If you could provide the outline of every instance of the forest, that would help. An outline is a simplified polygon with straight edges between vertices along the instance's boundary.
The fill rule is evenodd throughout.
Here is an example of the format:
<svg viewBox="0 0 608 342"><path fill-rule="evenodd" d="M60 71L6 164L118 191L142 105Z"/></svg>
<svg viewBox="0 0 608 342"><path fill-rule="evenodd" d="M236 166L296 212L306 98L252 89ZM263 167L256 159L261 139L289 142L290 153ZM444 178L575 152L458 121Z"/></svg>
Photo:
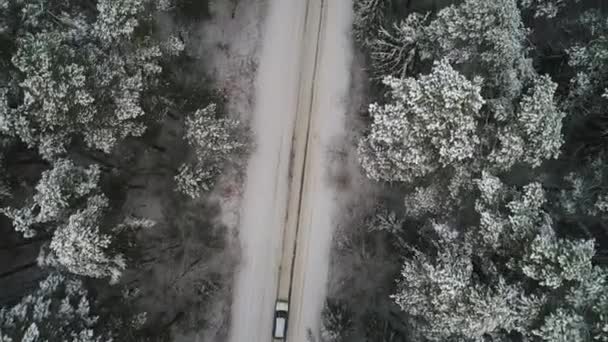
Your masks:
<svg viewBox="0 0 608 342"><path fill-rule="evenodd" d="M214 323L208 311L213 304L218 312L226 303L215 301L231 281L229 265L235 261L226 251L227 239L223 228L216 220L219 208L209 195L222 172L238 170L249 145L246 125L226 111L226 95L202 71L195 28L211 16L208 2L187 0L67 1L0 0L0 213L0 261L0 341L167 341L174 327L186 331ZM214 316L221 321L225 317L216 312Z"/></svg>
<svg viewBox="0 0 608 342"><path fill-rule="evenodd" d="M367 178L382 188L371 207L348 222L345 235L336 237L334 259L350 268L330 292L324 312L323 340L383 342L426 341L608 341L608 174L606 161L608 149L608 4L604 1L582 0L492 0L434 1L356 0L353 34L367 77L369 98L358 113L365 126L355 142L359 164Z"/></svg>
<svg viewBox="0 0 608 342"><path fill-rule="evenodd" d="M319 338L322 342L487 342L492 341L569 342L608 341L608 3L602 0L354 0L352 36L355 52L351 89L356 89L348 150L354 150L357 170L373 193L346 211L334 237L328 291ZM232 21L241 1L149 0L0 0L0 283L0 342L32 341L190 341L189 334L202 329L214 330L204 341L223 342L228 332L232 278L239 258L234 236L221 218L224 199L239 191L248 154L255 148L246 115L232 111L235 91L213 78L211 50L227 61L231 44L206 37L200 25L211 23L218 10ZM257 63L244 54L234 77L248 83ZM252 95L252 86L240 90L246 103Z"/></svg>

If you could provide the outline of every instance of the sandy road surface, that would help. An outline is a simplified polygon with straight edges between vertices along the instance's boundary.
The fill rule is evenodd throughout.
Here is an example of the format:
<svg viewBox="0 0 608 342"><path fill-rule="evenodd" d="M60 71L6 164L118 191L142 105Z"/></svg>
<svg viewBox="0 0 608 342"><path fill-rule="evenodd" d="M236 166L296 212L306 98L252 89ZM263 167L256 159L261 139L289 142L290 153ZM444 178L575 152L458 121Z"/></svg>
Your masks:
<svg viewBox="0 0 608 342"><path fill-rule="evenodd" d="M240 220L239 236L242 246L242 261L237 273L232 313L230 342L266 342L271 340L273 309L277 296L284 298L291 294L289 341L304 342L307 330L317 331L320 310L325 294L329 250L332 234L333 192L326 182L324 167L331 139L342 134L343 102L348 86L348 69L350 65L350 46L347 34L350 26L351 8L350 0L272 0L267 21L256 87L256 106L252 124L256 137L257 148L250 159Z"/></svg>

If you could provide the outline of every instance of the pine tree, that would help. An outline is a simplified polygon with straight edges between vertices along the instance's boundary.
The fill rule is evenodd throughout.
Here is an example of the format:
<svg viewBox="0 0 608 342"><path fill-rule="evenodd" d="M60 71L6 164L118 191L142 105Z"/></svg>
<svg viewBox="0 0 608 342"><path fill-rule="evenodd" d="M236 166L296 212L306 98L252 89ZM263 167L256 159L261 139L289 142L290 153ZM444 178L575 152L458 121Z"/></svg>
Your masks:
<svg viewBox="0 0 608 342"><path fill-rule="evenodd" d="M453 338L474 341L482 341L485 336L499 336L503 333L527 331L528 327L543 306L544 298L526 295L522 287L517 284L509 284L500 276L486 283L480 282L474 272L473 261L473 246L448 226L434 224L434 231L438 234L434 244L437 255L429 255L412 247L413 257L405 260L403 266L397 292L392 297L402 310L420 320L419 329L429 341L445 341Z"/></svg>
<svg viewBox="0 0 608 342"><path fill-rule="evenodd" d="M104 0L98 1L96 12L76 4L58 3L50 1L26 1L20 2L22 15L16 40L17 49L12 58L13 67L19 72L19 88L23 93L23 100L15 106L0 110L0 129L3 134L15 135L31 147L37 147L41 155L48 160L53 160L65 154L66 148L74 137L82 138L90 148L109 152L117 142L126 137L142 135L151 116L149 112L153 109L159 111L157 90L160 72L161 50L144 31L137 32L135 28L143 26L151 19L152 2L148 0L132 0L119 2Z"/></svg>
<svg viewBox="0 0 608 342"><path fill-rule="evenodd" d="M35 292L25 297L12 308L0 308L0 341L9 342L26 341L30 342L39 341L68 341L91 342L110 342L114 340L103 325L99 321L99 317L94 314L87 290L84 287L82 281L54 273L39 283L39 287Z"/></svg>
<svg viewBox="0 0 608 342"><path fill-rule="evenodd" d="M584 32L583 37L567 50L569 66L574 69L575 74L570 83L568 98L564 105L570 114L579 117L598 116L603 117L608 99L608 71L606 67L608 63L608 24L605 19L605 15L598 10L589 10L580 15L576 27Z"/></svg>
<svg viewBox="0 0 608 342"><path fill-rule="evenodd" d="M385 105L371 104L369 110L373 120L371 131L359 144L360 161L368 177L375 180L410 182L442 168L471 159L479 142L476 132L476 124L475 119L484 102L480 94L480 89L477 83L469 81L450 66L445 59L436 64L430 74L421 76L417 79L410 78L402 80L387 77L384 82L390 89L389 96L391 102Z"/></svg>
<svg viewBox="0 0 608 342"><path fill-rule="evenodd" d="M546 210L546 193L539 183L532 183L518 190L506 186L496 177L487 172L482 172L483 177L476 182L480 193L475 207L479 215L479 226L467 227L462 234L444 224L433 224L435 234L431 236L432 249L422 250L412 245L405 244L407 251L397 289L392 299L417 321L418 330L429 340L442 341L453 339L480 341L484 338L515 334L531 340L568 341L590 336L595 340L603 340L607 337L608 323L606 312L608 305L607 269L592 265L595 252L595 241L557 235L550 215Z"/></svg>
<svg viewBox="0 0 608 342"><path fill-rule="evenodd" d="M557 16L559 11L568 4L569 0L521 0L521 6L525 9L532 10L534 13L534 17L538 18L539 17L553 18ZM573 0L572 3L579 3L581 0Z"/></svg>
<svg viewBox="0 0 608 342"><path fill-rule="evenodd" d="M365 46L369 51L373 73L380 76L392 76L400 78L406 77L408 72L412 70L418 53L425 53L418 50L426 38L424 28L429 18L429 14L424 15L417 13L413 13L400 22L388 27L380 26L377 33L372 37L365 41Z"/></svg>
<svg viewBox="0 0 608 342"><path fill-rule="evenodd" d="M43 266L50 266L66 270L74 274L96 278L109 278L111 283L116 283L126 267L126 261L123 255L113 250L111 245L115 237L107 233L103 233L100 226L108 205L108 200L104 196L99 195L88 198L86 207L69 216L66 223L57 227L49 244L43 247L37 262Z"/></svg>
<svg viewBox="0 0 608 342"><path fill-rule="evenodd" d="M587 328L584 317L577 313L569 310L565 310L560 308L546 317L544 323L540 329L534 331L534 334L539 337L542 341L553 342L582 342L588 340L588 335Z"/></svg>
<svg viewBox="0 0 608 342"><path fill-rule="evenodd" d="M230 159L246 152L248 139L238 130L243 130L239 121L218 117L216 104L211 104L204 108L198 110L186 119L186 139L194 151L195 157L193 163L182 165L176 178L177 190L192 198L198 198L203 192L212 190L215 181L225 163Z"/></svg>
<svg viewBox="0 0 608 342"><path fill-rule="evenodd" d="M515 122L500 127L498 131L498 140L500 147L495 150L490 157L495 165L502 170L507 170L517 162L523 162L533 167L538 167L545 160L558 158L563 141L562 132L562 121L566 114L558 109L554 97L557 86L548 76L540 76L535 81L533 86L522 98L519 102L519 108L516 112L514 117L506 119Z"/></svg>
<svg viewBox="0 0 608 342"><path fill-rule="evenodd" d="M29 239L42 232L51 235L51 241L43 246L37 262L42 266L49 266L80 275L97 278L109 278L111 282L116 282L126 267L126 261L120 249L116 248L117 240L121 239L125 232L150 227L154 223L144 219L128 219L114 227L109 227L106 218L109 207L108 200L99 188L100 169L95 165L84 167L80 166L67 159L58 159L50 170L44 171L30 203L22 208L4 208L3 213L11 219L15 229Z"/></svg>
<svg viewBox="0 0 608 342"><path fill-rule="evenodd" d="M36 187L36 192L32 198L32 203L20 209L8 208L3 209L3 213L12 219L15 229L23 234L27 238L35 236L39 230L52 230L54 224L62 221L77 209L77 205L89 196L99 192L98 185L100 174L99 166L92 165L87 168L75 165L70 159L58 159L51 169L43 172L41 178Z"/></svg>

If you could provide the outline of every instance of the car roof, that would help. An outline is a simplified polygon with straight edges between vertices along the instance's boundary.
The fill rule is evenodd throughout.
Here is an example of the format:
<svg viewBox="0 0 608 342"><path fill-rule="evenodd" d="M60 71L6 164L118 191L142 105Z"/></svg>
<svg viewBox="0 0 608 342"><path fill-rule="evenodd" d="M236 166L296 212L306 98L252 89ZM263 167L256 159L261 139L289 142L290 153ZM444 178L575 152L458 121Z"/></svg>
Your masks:
<svg viewBox="0 0 608 342"><path fill-rule="evenodd" d="M275 309L277 311L288 311L289 306L287 302L279 300L280 301L277 301Z"/></svg>
<svg viewBox="0 0 608 342"><path fill-rule="evenodd" d="M286 318L282 317L277 317L276 316L275 321L274 338L283 338L285 337L286 323L287 323Z"/></svg>

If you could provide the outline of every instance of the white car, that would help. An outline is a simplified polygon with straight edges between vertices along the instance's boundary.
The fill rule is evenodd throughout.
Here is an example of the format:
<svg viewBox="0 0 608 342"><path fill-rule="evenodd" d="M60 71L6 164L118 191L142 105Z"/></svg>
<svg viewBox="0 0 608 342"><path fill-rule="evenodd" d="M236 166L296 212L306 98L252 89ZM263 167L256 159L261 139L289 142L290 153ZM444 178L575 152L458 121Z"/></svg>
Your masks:
<svg viewBox="0 0 608 342"><path fill-rule="evenodd" d="M289 306L287 301L281 300L277 300L275 310L273 332L273 336L275 340L285 341L286 337L288 318L288 312Z"/></svg>

